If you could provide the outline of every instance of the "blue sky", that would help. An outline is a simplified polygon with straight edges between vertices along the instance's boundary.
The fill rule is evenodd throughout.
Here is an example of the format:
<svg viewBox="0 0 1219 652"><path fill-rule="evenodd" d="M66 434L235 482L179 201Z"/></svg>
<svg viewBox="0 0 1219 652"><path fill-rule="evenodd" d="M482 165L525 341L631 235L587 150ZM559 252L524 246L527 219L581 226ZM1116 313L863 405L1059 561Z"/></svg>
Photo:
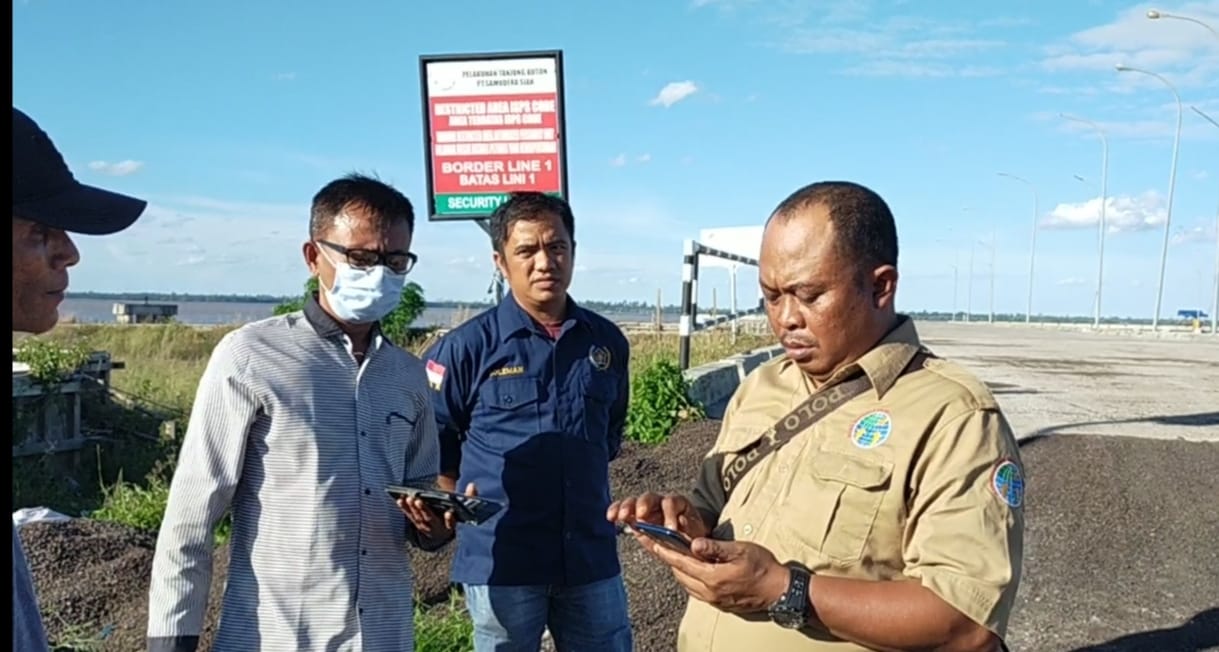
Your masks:
<svg viewBox="0 0 1219 652"><path fill-rule="evenodd" d="M679 300L682 242L704 228L758 225L787 193L815 179L847 179L870 185L891 202L901 235L900 308L948 310L956 306L966 308L971 244L974 250L973 311L985 312L989 298L991 232L996 241L995 307L999 312L1025 309L1034 203L1029 187L996 173L1007 172L1032 181L1039 199L1034 311L1090 315L1096 280L1101 147L1093 131L1057 117L1063 111L1103 125L1110 144L1104 313L1148 317L1154 307L1176 114L1172 93L1153 77L1113 70L1118 62L1160 73L1176 85L1185 103L1163 312L1211 304L1216 261L1216 213L1219 206L1219 131L1188 108L1191 104L1219 121L1219 41L1200 26L1178 20L1146 20L1147 4L1101 1L1007 3L999 14L990 3L850 0L661 0L612 3L548 2L205 2L14 0L14 102L47 128L80 179L149 198L147 218L118 237L84 239L75 290L294 294L307 274L300 256L310 199L325 182L353 170L375 172L424 207L424 167L418 62L419 54L560 48L564 50L570 190L577 221L576 298L653 300L659 288L667 304ZM474 223L420 221L416 228L417 280L432 298L483 300L492 274L488 241ZM1157 5L1219 26L1219 0ZM705 270L700 303L727 300L725 269ZM757 300L756 275L739 275L742 300Z"/></svg>

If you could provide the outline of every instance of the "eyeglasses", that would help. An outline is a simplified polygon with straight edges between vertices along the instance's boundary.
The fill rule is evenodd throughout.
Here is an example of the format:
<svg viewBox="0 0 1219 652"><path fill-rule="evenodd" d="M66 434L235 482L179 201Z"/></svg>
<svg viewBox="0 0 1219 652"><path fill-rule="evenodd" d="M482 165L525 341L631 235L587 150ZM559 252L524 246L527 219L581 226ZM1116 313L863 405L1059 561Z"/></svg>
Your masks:
<svg viewBox="0 0 1219 652"><path fill-rule="evenodd" d="M417 261L417 255L409 252L389 252L385 253L366 249L354 249L323 240L318 240L317 242L344 256L348 264L356 268L365 269L378 265L384 265L396 273L405 274L411 270Z"/></svg>

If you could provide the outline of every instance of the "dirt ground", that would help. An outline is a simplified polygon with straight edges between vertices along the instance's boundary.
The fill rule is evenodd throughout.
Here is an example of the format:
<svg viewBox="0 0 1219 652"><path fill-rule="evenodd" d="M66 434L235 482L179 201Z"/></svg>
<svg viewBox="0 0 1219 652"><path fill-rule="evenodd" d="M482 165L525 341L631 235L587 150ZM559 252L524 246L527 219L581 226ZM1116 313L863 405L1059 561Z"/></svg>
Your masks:
<svg viewBox="0 0 1219 652"><path fill-rule="evenodd" d="M1054 435L1026 442L1023 453L1028 475L1026 555L1023 579L1009 635L1012 651L1079 652L1190 651L1219 648L1219 444L1079 435ZM153 537L112 525L79 521L67 524L34 524L22 529L50 633L56 637L109 634L104 650L141 650ZM671 652L686 597L667 573L625 537L620 543L638 652ZM615 496L650 490L685 490L697 463L714 438L719 422L707 421L683 426L667 444L651 449L628 445L611 469ZM417 594L428 602L442 602L448 594L448 552L415 556ZM217 598L228 556L220 550L212 598Z"/></svg>

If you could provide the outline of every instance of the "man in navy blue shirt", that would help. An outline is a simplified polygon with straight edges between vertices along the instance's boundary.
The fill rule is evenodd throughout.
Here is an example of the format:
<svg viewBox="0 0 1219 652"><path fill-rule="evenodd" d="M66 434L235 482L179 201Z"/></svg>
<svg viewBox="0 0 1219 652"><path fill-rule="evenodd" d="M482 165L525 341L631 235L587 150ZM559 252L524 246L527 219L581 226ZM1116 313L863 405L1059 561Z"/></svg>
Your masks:
<svg viewBox="0 0 1219 652"><path fill-rule="evenodd" d="M511 292L502 302L447 333L425 356L441 440L441 487L450 491L473 482L482 497L504 502L507 508L482 525L459 525L451 578L462 585L475 626L475 652L538 651L543 630L549 629L558 650L631 651L632 637L613 526L603 516L610 502L608 466L620 450L629 392L628 342L615 323L576 304L568 295L575 247L573 214L565 200L539 193L514 193L491 217L493 260L507 281Z"/></svg>

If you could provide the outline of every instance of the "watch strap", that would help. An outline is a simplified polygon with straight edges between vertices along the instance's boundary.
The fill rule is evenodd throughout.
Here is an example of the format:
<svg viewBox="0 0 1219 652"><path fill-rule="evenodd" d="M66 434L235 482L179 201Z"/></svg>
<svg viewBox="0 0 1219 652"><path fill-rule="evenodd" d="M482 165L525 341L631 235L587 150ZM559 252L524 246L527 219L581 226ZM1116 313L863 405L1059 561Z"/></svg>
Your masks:
<svg viewBox="0 0 1219 652"><path fill-rule="evenodd" d="M782 626L790 628L798 628L804 625L807 620L810 611L809 598L809 587L811 580L811 571L801 564L794 562L789 562L783 565L789 569L789 584L783 595L770 607L769 612L771 619Z"/></svg>

